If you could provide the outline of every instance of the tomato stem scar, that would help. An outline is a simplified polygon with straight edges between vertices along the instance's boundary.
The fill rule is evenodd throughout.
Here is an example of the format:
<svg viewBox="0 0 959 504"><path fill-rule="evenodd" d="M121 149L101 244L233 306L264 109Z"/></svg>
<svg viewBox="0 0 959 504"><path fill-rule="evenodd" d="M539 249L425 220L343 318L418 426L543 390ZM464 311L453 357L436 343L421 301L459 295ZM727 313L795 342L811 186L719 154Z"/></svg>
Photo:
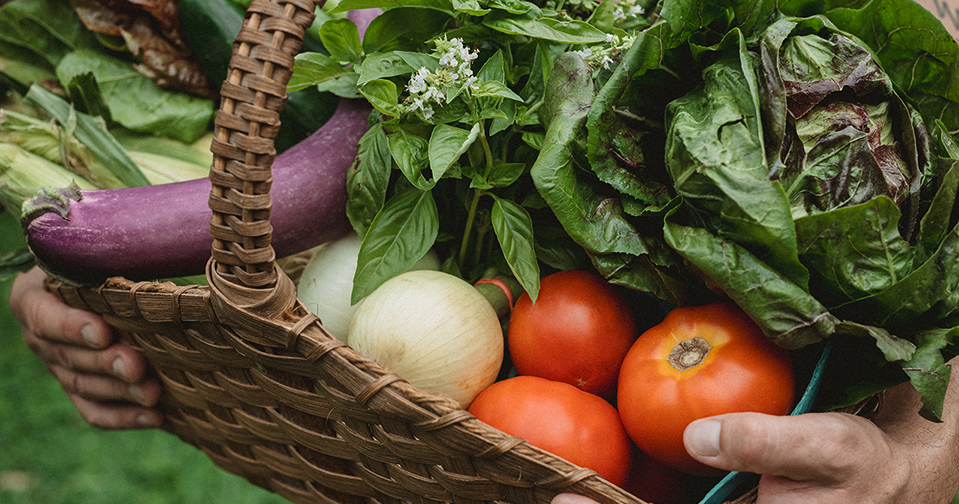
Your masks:
<svg viewBox="0 0 959 504"><path fill-rule="evenodd" d="M699 337L695 337L678 342L673 348L667 360L671 366L681 372L685 371L698 365L703 362L711 349L711 347L707 341Z"/></svg>

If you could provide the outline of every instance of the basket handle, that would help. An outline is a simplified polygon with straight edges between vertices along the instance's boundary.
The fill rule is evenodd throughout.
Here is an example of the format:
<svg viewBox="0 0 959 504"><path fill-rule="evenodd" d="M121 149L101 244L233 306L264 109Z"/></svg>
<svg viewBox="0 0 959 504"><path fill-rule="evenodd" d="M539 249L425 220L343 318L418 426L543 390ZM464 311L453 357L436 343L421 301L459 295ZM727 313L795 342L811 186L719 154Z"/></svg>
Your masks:
<svg viewBox="0 0 959 504"><path fill-rule="evenodd" d="M241 30L233 43L233 54L221 91L220 107L216 117L212 144L213 162L210 172L211 188L209 203L212 213L210 228L213 243L208 278L220 284L231 284L248 295L265 297L276 286L281 274L276 266L270 219L272 203L269 193L272 181L271 168L276 153L274 139L280 126L279 114L286 102L286 87L292 73L294 58L301 48L306 31L313 22L317 3L313 0L253 0L248 9Z"/></svg>

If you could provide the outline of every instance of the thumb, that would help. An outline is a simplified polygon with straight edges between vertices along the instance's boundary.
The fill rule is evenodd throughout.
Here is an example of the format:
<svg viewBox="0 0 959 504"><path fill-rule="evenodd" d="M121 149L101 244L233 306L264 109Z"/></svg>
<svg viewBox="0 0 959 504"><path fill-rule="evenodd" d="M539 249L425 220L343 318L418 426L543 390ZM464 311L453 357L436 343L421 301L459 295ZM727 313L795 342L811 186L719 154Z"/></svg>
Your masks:
<svg viewBox="0 0 959 504"><path fill-rule="evenodd" d="M725 470L780 476L799 481L835 482L841 480L863 463L863 458L881 457L889 454L871 450L881 448L873 432L876 428L866 420L851 415L824 413L789 416L777 416L755 413L737 413L706 418L691 423L685 431L684 440L686 448L692 457L708 465Z"/></svg>

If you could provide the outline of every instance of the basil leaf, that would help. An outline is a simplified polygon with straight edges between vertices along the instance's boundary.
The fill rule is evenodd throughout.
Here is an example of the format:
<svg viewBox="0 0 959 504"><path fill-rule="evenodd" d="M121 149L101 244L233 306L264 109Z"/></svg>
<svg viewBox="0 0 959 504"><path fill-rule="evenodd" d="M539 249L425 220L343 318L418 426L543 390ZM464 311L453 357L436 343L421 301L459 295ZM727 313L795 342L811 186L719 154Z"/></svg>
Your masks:
<svg viewBox="0 0 959 504"><path fill-rule="evenodd" d="M483 8L477 0L452 0L454 9L458 12L462 12L474 16L481 16L490 12L491 9Z"/></svg>
<svg viewBox="0 0 959 504"><path fill-rule="evenodd" d="M358 143L357 157L347 174L347 191L348 197L346 211L351 224L360 237L364 236L376 214L384 206L392 165L392 159L388 139L382 124L378 123L371 127L361 138Z"/></svg>
<svg viewBox="0 0 959 504"><path fill-rule="evenodd" d="M469 130L445 124L440 124L434 127L429 140L429 162L433 178L433 184L439 181L449 168L466 152L476 139L480 131L480 126L478 122Z"/></svg>
<svg viewBox="0 0 959 504"><path fill-rule="evenodd" d="M388 136L390 152L401 171L413 186L423 191L428 191L435 186L437 180L427 181L421 172L429 165L429 144L426 140L419 136L411 134L402 129Z"/></svg>
<svg viewBox="0 0 959 504"><path fill-rule="evenodd" d="M351 304L356 304L389 279L408 270L432 248L438 234L439 220L436 204L430 192L413 189L409 189L390 198L374 219L363 240L358 257L351 300Z"/></svg>
<svg viewBox="0 0 959 504"><path fill-rule="evenodd" d="M582 21L572 20L565 21L549 18L516 17L512 18L488 20L482 22L485 26L509 35L521 35L568 44L587 44L605 42L606 38L606 33Z"/></svg>
<svg viewBox="0 0 959 504"><path fill-rule="evenodd" d="M487 180L492 187L506 187L512 184L522 176L526 168L526 163L500 163L493 166L490 174Z"/></svg>
<svg viewBox="0 0 959 504"><path fill-rule="evenodd" d="M482 174L476 173L471 173L470 176L471 182L469 188L472 189L476 189L485 191L493 188L493 187Z"/></svg>
<svg viewBox="0 0 959 504"><path fill-rule="evenodd" d="M363 48L367 54L397 50L418 50L437 33L443 31L453 15L452 5L447 2L437 1L436 4L444 4L442 9L411 7L400 7L406 4L405 0L397 1L387 0L391 7L372 20L363 37Z"/></svg>
<svg viewBox="0 0 959 504"><path fill-rule="evenodd" d="M464 101L462 100L457 100L450 102L446 102L434 109L434 113L430 120L434 124L443 124L459 122L470 122L470 114Z"/></svg>
<svg viewBox="0 0 959 504"><path fill-rule="evenodd" d="M523 98L518 95L508 88L503 82L497 81L485 81L480 84L478 88L472 91L472 97L492 97L505 98L521 102L524 102Z"/></svg>
<svg viewBox="0 0 959 504"><path fill-rule="evenodd" d="M332 19L322 24L319 32L321 40L327 50L334 59L341 62L356 62L361 58L363 50L361 44L357 26L354 22L348 19Z"/></svg>
<svg viewBox="0 0 959 504"><path fill-rule="evenodd" d="M546 41L536 41L533 45L533 49L534 53L531 59L531 66L529 70L529 77L524 87L519 94L524 97L526 102L531 103L536 102L538 98L543 96L545 92L547 81L552 72L554 61L548 50Z"/></svg>
<svg viewBox="0 0 959 504"><path fill-rule="evenodd" d="M532 3L522 0L492 0L486 3L490 7L503 10L512 14L524 14L531 11L538 15L540 11L539 7Z"/></svg>
<svg viewBox="0 0 959 504"><path fill-rule="evenodd" d="M332 57L321 53L302 53L296 56L293 72L287 86L287 92L295 92L313 86L321 86L345 76L356 76L355 72L350 68L344 67Z"/></svg>
<svg viewBox="0 0 959 504"><path fill-rule="evenodd" d="M385 14L391 9L405 7L439 10L453 15L453 7L451 1L443 0L342 0L328 13L343 13L353 10L376 8L383 9Z"/></svg>
<svg viewBox="0 0 959 504"><path fill-rule="evenodd" d="M608 32L612 32L615 28L615 21L616 11L618 7L618 3L612 2L608 3L600 2L596 6L586 21L601 30Z"/></svg>
<svg viewBox="0 0 959 504"><path fill-rule="evenodd" d="M540 271L536 256L532 221L529 215L523 207L512 201L492 195L494 202L491 213L491 220L493 228L507 262L513 274L534 302L537 298L539 287Z"/></svg>
<svg viewBox="0 0 959 504"><path fill-rule="evenodd" d="M546 141L545 135L540 132L523 131L521 137L522 140L529 146L536 150L542 150L543 147Z"/></svg>
<svg viewBox="0 0 959 504"><path fill-rule="evenodd" d="M384 53L375 53L367 55L363 62L355 67L355 71L359 73L358 85L362 86L368 82L378 79L386 79L392 77L408 74L415 71L398 52L388 52Z"/></svg>
<svg viewBox="0 0 959 504"><path fill-rule="evenodd" d="M398 103L398 92L395 84L391 81L383 79L374 79L359 87L360 92L370 103L375 108L381 113L390 116L397 117L402 114Z"/></svg>
<svg viewBox="0 0 959 504"><path fill-rule="evenodd" d="M350 99L356 99L362 97L357 85L358 75L354 72L348 72L337 77L317 84L316 88L319 92L330 93L338 97Z"/></svg>
<svg viewBox="0 0 959 504"><path fill-rule="evenodd" d="M401 51L395 51L395 54L403 60L410 68L411 72L417 72L422 68L426 68L428 71L433 72L439 68L439 60L433 55L415 52Z"/></svg>
<svg viewBox="0 0 959 504"><path fill-rule="evenodd" d="M473 118L471 122L476 123L489 119L494 120L506 120L507 116L505 112L496 108L484 108L477 113L470 116ZM489 135L492 136L493 132Z"/></svg>
<svg viewBox="0 0 959 504"><path fill-rule="evenodd" d="M497 114L493 114L488 117L492 118L490 125L489 136L492 137L503 131L504 131L513 125L516 111L516 102L511 100L501 101L501 102L495 110L502 113L501 117Z"/></svg>
<svg viewBox="0 0 959 504"><path fill-rule="evenodd" d="M505 82L506 78L506 63L504 57L503 49L500 49L487 59L476 75L479 82L494 81Z"/></svg>

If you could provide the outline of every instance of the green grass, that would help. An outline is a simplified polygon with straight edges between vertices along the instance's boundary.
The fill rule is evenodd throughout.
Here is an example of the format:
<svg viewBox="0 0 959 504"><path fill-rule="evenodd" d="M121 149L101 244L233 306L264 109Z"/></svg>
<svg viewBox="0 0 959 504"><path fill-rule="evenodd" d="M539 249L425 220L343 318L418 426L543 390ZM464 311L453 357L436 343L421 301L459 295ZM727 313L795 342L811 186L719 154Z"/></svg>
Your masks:
<svg viewBox="0 0 959 504"><path fill-rule="evenodd" d="M0 282L0 504L221 504L279 504L287 501L217 467L199 450L160 430L124 431L105 431L91 427L82 420L57 383L23 342L19 326L9 310L8 297L12 281ZM7 212L0 212L0 254L22 245L18 222Z"/></svg>

